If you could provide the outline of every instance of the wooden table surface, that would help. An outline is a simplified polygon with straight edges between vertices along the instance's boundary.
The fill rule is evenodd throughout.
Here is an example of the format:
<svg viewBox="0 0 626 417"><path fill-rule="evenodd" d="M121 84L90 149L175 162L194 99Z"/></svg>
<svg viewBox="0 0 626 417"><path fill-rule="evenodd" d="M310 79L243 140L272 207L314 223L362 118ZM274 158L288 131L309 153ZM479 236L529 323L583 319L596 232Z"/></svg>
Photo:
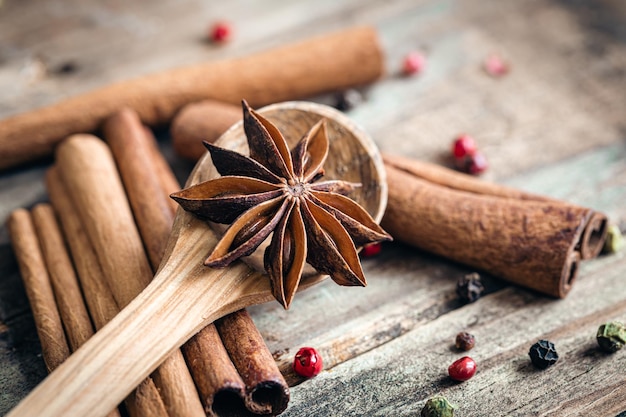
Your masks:
<svg viewBox="0 0 626 417"><path fill-rule="evenodd" d="M0 118L32 109L111 82L182 65L245 54L356 24L372 24L379 30L386 55L387 77L364 91L365 102L347 113L368 131L382 150L444 164L452 138L463 131L475 136L491 165L485 178L603 210L624 232L626 225L626 4L619 0L553 0L515 1L449 0L243 1L157 0L152 2L0 0ZM626 416L626 350L610 355L599 351L594 337L598 326L607 320L626 320L626 252L584 262L573 290L565 300L556 300L507 284L496 277L484 276L488 293L474 304L460 305L454 291L456 280L471 269L397 243L386 245L380 257L363 260L369 284L365 289L341 288L328 281L299 295L287 313L276 302L249 309L281 368L286 370L298 346L313 345L322 352L327 369L316 378L294 386L287 416L416 416L427 398L441 392L457 405L458 416L522 416L535 415ZM5 226L0 231L0 414L5 414L45 376L40 348ZM0 220L4 221L11 211L47 199L42 179L46 162L0 173ZM472 354L480 369L472 380L458 385L447 378L447 366L461 355L452 347L455 334L465 329L478 338ZM554 341L561 358L555 367L537 372L528 361L528 348L540 337ZM231 21L235 31L231 42L218 48L204 41L208 26L218 18ZM418 48L429 57L423 74L409 78L398 76L403 55ZM512 73L499 79L487 76L480 66L485 58L496 51L512 64ZM173 155L166 133L161 134L162 146L182 179L192 166ZM330 104L332 96L313 98Z"/></svg>

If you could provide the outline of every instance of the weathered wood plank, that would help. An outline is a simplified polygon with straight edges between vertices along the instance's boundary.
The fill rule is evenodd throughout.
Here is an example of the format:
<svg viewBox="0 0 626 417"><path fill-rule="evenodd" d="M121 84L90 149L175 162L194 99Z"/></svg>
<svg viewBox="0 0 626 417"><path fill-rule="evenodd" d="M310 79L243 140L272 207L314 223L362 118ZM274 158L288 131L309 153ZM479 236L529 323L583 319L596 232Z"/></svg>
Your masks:
<svg viewBox="0 0 626 417"><path fill-rule="evenodd" d="M626 85L623 23L626 9L618 0L502 2L420 0L322 2L231 2L216 4L190 0L153 2L148 8L140 4L109 2L24 2L5 0L0 8L0 118L114 81L198 61L238 55L356 23L373 23L379 28L387 54L389 77L366 91L366 102L348 114L368 130L384 150L444 163L452 136L464 131L474 135L492 164L488 179L513 177L510 184L605 210L615 221L626 221L624 198L623 92ZM296 348L306 344L321 345L332 370L294 388L290 415L414 415L429 394L441 391L463 407L461 415L526 415L552 412L594 415L605 398L616 402L603 410L615 414L626 409L622 391L603 380L624 365L624 352L607 358L594 352L587 336L603 317L626 319L620 306L625 297L618 273L626 271L623 257L606 258L586 264L569 299L557 302L487 279L491 294L474 305L459 308L453 289L457 278L467 269L396 244L387 246L382 256L364 262L370 285L364 290L339 289L329 281L298 296L288 313L271 304L253 309L254 318L285 371ZM45 375L25 298L11 296L20 285L9 249L0 251L0 318L22 342L3 340L0 346L1 415L7 411ZM41 166L0 175L0 221L12 210L45 199ZM475 352L481 368L474 380L455 386L444 378L446 366L458 355L450 349L454 333L467 325L480 337ZM540 335L554 337L563 356L558 366L545 373L531 372L526 359L527 344ZM216 18L233 20L237 36L231 44L218 48L203 42L204 29ZM401 56L413 48L424 48L429 56L427 70L416 78L397 77ZM514 66L510 75L498 80L487 77L479 68L485 55L499 50ZM52 71L68 61L76 64L76 71L37 78L22 69L39 55ZM546 392L537 392L552 380L560 390L547 390L569 401L550 409ZM5 227L0 229L0 247L8 248ZM190 167L172 158L183 177ZM532 326L514 327L532 318Z"/></svg>
<svg viewBox="0 0 626 417"><path fill-rule="evenodd" d="M621 287L625 255L621 254L590 262L582 268L580 281L567 299L556 302L512 287L487 296L475 303L455 310L423 325L384 345L292 389L292 403L286 415L369 415L373 416L400 415L415 415L431 395L442 393L459 406L460 415L526 416L531 415L577 415L600 416L615 415L624 409L626 397L626 376L616 370L626 366L626 355L623 351L613 355L604 354L597 349L595 335L598 325L605 321L626 318L626 291L615 291ZM477 337L477 346L469 353L478 362L479 372L473 379L463 384L454 384L446 376L447 365L464 354L453 349L454 336L460 330L468 330ZM536 371L530 363L527 354L529 348L538 338L548 338L556 343L561 358L557 365L544 372ZM308 407L317 404L313 411Z"/></svg>

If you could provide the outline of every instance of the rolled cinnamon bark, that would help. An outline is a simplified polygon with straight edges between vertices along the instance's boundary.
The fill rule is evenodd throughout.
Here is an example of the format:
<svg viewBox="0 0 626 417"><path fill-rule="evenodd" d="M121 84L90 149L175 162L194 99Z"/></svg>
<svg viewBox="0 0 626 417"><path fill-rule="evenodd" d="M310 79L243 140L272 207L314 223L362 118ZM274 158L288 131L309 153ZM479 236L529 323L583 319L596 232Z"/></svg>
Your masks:
<svg viewBox="0 0 626 417"><path fill-rule="evenodd" d="M225 349L214 324L204 328L184 345L182 349L204 405L206 413L210 416L229 415L246 415L250 413L245 409L243 400L245 385L234 366ZM203 354L211 351L211 355Z"/></svg>
<svg viewBox="0 0 626 417"><path fill-rule="evenodd" d="M278 415L287 408L290 396L289 389L285 380L278 368L261 335L246 310L241 310L224 317L216 322L216 326L222 341L236 368L245 384L245 397L246 407L251 411L257 414L270 415Z"/></svg>
<svg viewBox="0 0 626 417"><path fill-rule="evenodd" d="M534 194L510 187L489 182L430 163L393 155L383 155L384 162L387 166L392 166L433 183L453 189L497 197L558 203L574 206L573 204L545 196ZM602 249L608 231L608 220L605 214L587 208L590 214L585 224L583 234L576 247L580 251L582 259L590 259L598 256Z"/></svg>
<svg viewBox="0 0 626 417"><path fill-rule="evenodd" d="M87 306L96 329L100 329L120 311L106 282L96 254L74 207L63 184L60 179L57 168L53 167L46 173L46 184L51 201L57 213L72 255ZM124 401L127 411L131 417L155 417L160 416L167 417L168 413L153 380L146 377Z"/></svg>
<svg viewBox="0 0 626 417"><path fill-rule="evenodd" d="M87 306L95 327L97 331L110 321L120 310L106 281L96 253L87 235L84 227L59 175L58 167L54 166L46 172L46 186L49 197L57 215L70 250L73 262L75 266Z"/></svg>
<svg viewBox="0 0 626 417"><path fill-rule="evenodd" d="M94 131L106 118L125 106L135 109L144 123L151 125L168 122L181 107L189 103L209 98L237 104L244 97L254 107L276 102L307 97L324 92L343 89L372 82L383 74L383 58L375 30L368 27L359 27L285 46L250 56L175 69L111 85L65 100L53 105L10 117L0 122L0 169L10 167L51 153L55 145L70 134Z"/></svg>
<svg viewBox="0 0 626 417"><path fill-rule="evenodd" d="M122 308L132 301L150 281L153 275L125 193L111 154L107 146L96 137L88 135L74 135L66 140L58 149L57 162L61 179L72 192L71 198L93 246L98 254L103 273L118 305ZM203 409L180 350L175 350L153 374L153 379L158 388L170 416L197 416L203 414ZM127 277L135 278L130 281Z"/></svg>
<svg viewBox="0 0 626 417"><path fill-rule="evenodd" d="M62 320L71 351L74 351L88 340L94 333L92 323L86 308L76 274L68 254L52 208L49 204L43 203L34 207L31 214L33 219L33 223L38 237L55 296L56 301Z"/></svg>
<svg viewBox="0 0 626 417"><path fill-rule="evenodd" d="M423 249L488 272L515 283L555 297L563 297L569 292L578 272L581 256L578 248L584 233L595 213L591 210L508 188L471 181L445 169L385 155L385 160L389 189L389 199L382 225L395 238Z"/></svg>
<svg viewBox="0 0 626 417"><path fill-rule="evenodd" d="M275 362L250 317L244 311L232 315L228 321L229 326L221 326L222 340L230 342L226 351L212 324L197 337L211 337L212 343L195 342L193 348L183 349L188 363L202 363L201 368L212 369L215 374L209 378L198 371L192 372L205 406L205 410L219 414L225 407L223 402L227 401L231 407L234 394L240 394L250 412L265 414L278 414L286 408L289 398L288 387ZM154 270L158 267L172 227L175 205L171 206L169 195L176 186L176 179L163 157L158 151L155 140L144 128L134 110L126 109L109 118L104 125L104 132L117 164L142 237ZM241 390L234 390L234 381L241 381L242 376L246 382L241 384ZM237 367L232 367L231 358ZM246 373L239 376L238 371ZM233 395L224 395L225 391ZM255 346L256 352L250 347Z"/></svg>
<svg viewBox="0 0 626 417"><path fill-rule="evenodd" d="M42 349L42 354L48 373L60 365L70 354L69 345L65 336L61 319L54 296L49 276L33 223L31 214L26 209L17 209L10 215L7 224L12 243L31 308Z"/></svg>
<svg viewBox="0 0 626 417"><path fill-rule="evenodd" d="M203 101L186 105L177 114L172 121L170 133L175 152L182 157L192 160L197 160L207 151L202 142L206 141L211 143L218 139L229 127L242 118L240 106L228 103L211 100L203 100Z"/></svg>
<svg viewBox="0 0 626 417"><path fill-rule="evenodd" d="M54 308L58 309L67 338L68 343L61 339L59 342L73 351L85 342L93 333L93 326L86 310L80 288L53 211L49 204L39 204L31 212L32 228L25 223L13 230L18 234L13 236L18 241L39 241L42 259L45 265L34 266L47 269L54 295ZM25 253L21 244L15 244L17 260L24 260L32 256L32 252ZM49 356L50 344L42 341L42 353L45 359ZM120 412L116 408L109 413L107 417L120 417ZM35 321L39 329L40 323L49 321L35 315ZM33 288L28 288L27 291L46 292L45 287ZM31 305L34 315L42 311L35 306ZM28 281L30 285L34 284L38 286L44 281L35 282ZM18 223L24 221L26 217L22 216ZM69 351L65 358L59 357L63 362L69 355ZM54 335L48 333L48 337Z"/></svg>

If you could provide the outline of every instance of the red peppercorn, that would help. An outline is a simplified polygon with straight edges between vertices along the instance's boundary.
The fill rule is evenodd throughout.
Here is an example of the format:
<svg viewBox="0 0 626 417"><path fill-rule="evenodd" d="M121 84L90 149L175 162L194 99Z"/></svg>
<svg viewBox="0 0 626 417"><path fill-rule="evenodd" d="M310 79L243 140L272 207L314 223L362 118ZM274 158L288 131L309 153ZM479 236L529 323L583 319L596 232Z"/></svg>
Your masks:
<svg viewBox="0 0 626 417"><path fill-rule="evenodd" d="M426 63L426 59L422 53L416 52L411 52L405 56L403 63L403 73L406 75L410 75L420 73L424 68Z"/></svg>
<svg viewBox="0 0 626 417"><path fill-rule="evenodd" d="M487 160L483 154L479 152L475 152L470 158L468 166L468 172L473 175L478 175L484 172L488 167Z"/></svg>
<svg viewBox="0 0 626 417"><path fill-rule="evenodd" d="M473 155L477 150L476 144L474 139L468 135L464 134L457 137L454 141L452 147L452 153L455 159L460 159Z"/></svg>
<svg viewBox="0 0 626 417"><path fill-rule="evenodd" d="M378 242L379 243L374 243L365 245L362 250L361 253L363 257L372 257L379 254L381 252L382 248L382 243Z"/></svg>
<svg viewBox="0 0 626 417"><path fill-rule="evenodd" d="M303 347L296 353L293 364L293 368L296 374L308 378L315 376L321 372L323 368L323 363L322 358L314 348L310 347Z"/></svg>
<svg viewBox="0 0 626 417"><path fill-rule="evenodd" d="M218 22L213 25L210 31L210 36L211 40L215 43L221 43L225 42L229 40L232 32L231 27L228 23L224 22Z"/></svg>
<svg viewBox="0 0 626 417"><path fill-rule="evenodd" d="M466 356L459 359L451 364L448 369L448 373L451 378L456 381L466 381L473 377L475 373L477 368L476 363L471 357Z"/></svg>

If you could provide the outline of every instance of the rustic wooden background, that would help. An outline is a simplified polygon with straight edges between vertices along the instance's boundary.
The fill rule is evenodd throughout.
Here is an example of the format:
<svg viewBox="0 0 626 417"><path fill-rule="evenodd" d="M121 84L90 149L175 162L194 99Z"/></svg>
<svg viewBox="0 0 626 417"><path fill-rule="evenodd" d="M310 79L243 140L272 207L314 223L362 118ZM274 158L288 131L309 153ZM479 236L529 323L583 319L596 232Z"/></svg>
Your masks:
<svg viewBox="0 0 626 417"><path fill-rule="evenodd" d="M0 118L22 112L108 83L180 65L240 55L356 24L370 23L379 29L387 56L387 78L365 90L365 102L348 113L371 134L382 149L444 164L452 137L463 131L474 135L491 163L486 178L604 210L624 231L626 227L626 3L619 0L455 0L238 1L162 0L139 2L80 0L0 0ZM395 242L384 247L383 255L363 261L370 286L364 289L339 288L328 281L299 295L287 313L275 302L249 310L280 365L288 373L290 360L299 346L312 345L323 353L327 370L312 380L295 384L287 416L366 416L417 415L428 397L441 392L458 406L457 416L520 416L537 415L626 416L626 351L608 355L597 350L594 333L601 322L616 319L626 321L626 256L624 252L584 263L571 295L560 302L504 283L495 277L485 277L488 295L471 305L462 306L455 297L454 284L468 269ZM4 225L0 230L0 414L5 414L45 376L37 337ZM0 173L0 221L14 209L47 200L42 179L46 162ZM455 333L466 329L477 336L477 346L471 353L480 368L473 380L457 385L446 377L447 366L461 355L452 347ZM527 358L528 347L541 337L553 340L562 359L548 371L535 371ZM421 75L409 78L398 76L402 56L415 48L428 54L427 68ZM231 21L235 31L232 43L217 47L205 41L207 27L218 18ZM513 72L499 80L489 77L481 69L482 60L495 51L511 62ZM160 143L182 179L192 166L172 155L165 129ZM313 99L331 104L331 95Z"/></svg>

